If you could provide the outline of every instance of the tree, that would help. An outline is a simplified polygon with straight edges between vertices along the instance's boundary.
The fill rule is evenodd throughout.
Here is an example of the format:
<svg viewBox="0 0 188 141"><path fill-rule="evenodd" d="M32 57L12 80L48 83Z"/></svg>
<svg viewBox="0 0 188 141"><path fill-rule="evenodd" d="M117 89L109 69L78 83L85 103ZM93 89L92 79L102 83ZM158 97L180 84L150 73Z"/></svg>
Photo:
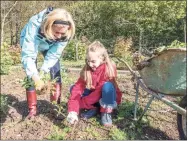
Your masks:
<svg viewBox="0 0 188 141"><path fill-rule="evenodd" d="M1 24L1 46L4 41L4 26L6 25L5 21L6 23L6 19L14 7L16 6L17 2L16 0L13 5L10 7L7 6L11 3L8 1L2 1L1 4L1 15L2 19Z"/></svg>

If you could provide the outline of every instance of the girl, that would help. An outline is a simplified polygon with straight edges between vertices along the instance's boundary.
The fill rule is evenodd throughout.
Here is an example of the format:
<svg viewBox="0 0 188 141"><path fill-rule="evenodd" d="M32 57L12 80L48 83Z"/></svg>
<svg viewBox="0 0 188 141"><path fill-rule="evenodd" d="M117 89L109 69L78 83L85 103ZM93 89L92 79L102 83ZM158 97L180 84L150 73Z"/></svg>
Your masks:
<svg viewBox="0 0 188 141"><path fill-rule="evenodd" d="M46 9L35 15L30 18L28 23L24 27L21 32L20 39L20 44L22 49L21 54L21 60L24 69L28 78L32 78L35 84L35 88L33 87L26 89L27 101L29 110L28 119L36 115L36 108L37 102L35 89L40 90L44 87L44 83L42 79L45 73L46 74L50 72L51 79L58 78L55 86L56 92L50 96L51 101L56 101L59 105L60 101L61 91L61 86L60 65L59 60L63 51L70 39L72 39L75 33L75 25L73 21L72 17L69 12L64 9L55 9L51 7ZM41 68L39 73L36 66L36 61L38 52L42 53L44 57L44 61Z"/></svg>
<svg viewBox="0 0 188 141"><path fill-rule="evenodd" d="M119 89L115 80L117 75L116 73L116 69L115 65L109 58L107 51L103 45L98 41L94 41L88 48L87 50L86 57L86 63L80 74L80 77L75 84L71 89L71 95L68 102L68 112L67 121L72 124L76 121L78 121L78 117L80 109L88 109L88 111L80 115L84 118L89 118L97 114L98 110L97 102L98 103L99 101L99 105L101 114L101 121L102 125L106 126L110 126L112 125L112 121L111 114L113 111L121 101L122 94Z"/></svg>

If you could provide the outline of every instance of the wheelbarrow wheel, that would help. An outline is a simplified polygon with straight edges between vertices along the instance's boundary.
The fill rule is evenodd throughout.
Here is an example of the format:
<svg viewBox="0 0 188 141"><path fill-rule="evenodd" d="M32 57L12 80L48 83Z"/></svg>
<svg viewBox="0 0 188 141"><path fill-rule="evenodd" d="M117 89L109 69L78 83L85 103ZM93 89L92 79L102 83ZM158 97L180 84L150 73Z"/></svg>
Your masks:
<svg viewBox="0 0 188 141"><path fill-rule="evenodd" d="M185 140L187 139L187 120L186 116L184 116L178 113L177 116L177 122L178 128L180 139ZM179 106L185 109L187 109L187 96L184 96L180 102Z"/></svg>

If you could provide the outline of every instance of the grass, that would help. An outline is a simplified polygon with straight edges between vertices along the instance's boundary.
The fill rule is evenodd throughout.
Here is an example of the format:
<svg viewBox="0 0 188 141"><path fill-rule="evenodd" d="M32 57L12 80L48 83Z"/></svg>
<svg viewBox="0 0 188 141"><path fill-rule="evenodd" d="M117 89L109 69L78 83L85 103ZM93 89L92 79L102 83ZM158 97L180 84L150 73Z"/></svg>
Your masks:
<svg viewBox="0 0 188 141"><path fill-rule="evenodd" d="M63 63L63 66L67 67L71 67L82 68L85 64L85 60L81 60L75 61L74 60L70 61L66 60L62 60L61 63L62 65Z"/></svg>
<svg viewBox="0 0 188 141"><path fill-rule="evenodd" d="M75 61L74 60L70 61L66 60L62 60L61 63L64 68L71 68L69 67L78 68L82 68L85 64L85 60L81 60ZM127 68L124 63L120 62L115 58L113 58L115 57L111 58L116 64L117 69L118 69L122 70L127 69ZM124 59L130 66L132 66L132 62L130 57L128 57Z"/></svg>
<svg viewBox="0 0 188 141"><path fill-rule="evenodd" d="M46 138L49 140L64 140L66 135L70 130L70 128L68 127L64 127L63 129L58 127L59 126L54 126L53 129L54 132Z"/></svg>
<svg viewBox="0 0 188 141"><path fill-rule="evenodd" d="M127 134L123 131L117 128L114 128L113 130L112 128L109 134L109 137L113 140L123 140L127 139Z"/></svg>

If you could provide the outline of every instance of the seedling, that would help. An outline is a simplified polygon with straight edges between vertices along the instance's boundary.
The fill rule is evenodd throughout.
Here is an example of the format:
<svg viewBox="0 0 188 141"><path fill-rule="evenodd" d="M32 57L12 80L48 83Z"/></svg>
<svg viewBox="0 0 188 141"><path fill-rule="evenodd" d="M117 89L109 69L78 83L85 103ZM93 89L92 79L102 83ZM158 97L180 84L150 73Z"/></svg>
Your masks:
<svg viewBox="0 0 188 141"><path fill-rule="evenodd" d="M41 95L44 94L53 94L51 93L55 92L55 84L58 78L59 77L54 78L56 79L50 80L50 75L43 75L43 77L41 78L44 82L45 85L44 86L39 92L37 89L37 94ZM25 77L24 80L22 80L20 81L22 85L22 88L23 86L26 90L27 89L31 87L35 87L34 81L31 79L33 78Z"/></svg>
<svg viewBox="0 0 188 141"><path fill-rule="evenodd" d="M22 87L27 88L25 89L32 87L34 87L34 82L31 78L25 77L24 80L20 80L20 81L22 85Z"/></svg>

